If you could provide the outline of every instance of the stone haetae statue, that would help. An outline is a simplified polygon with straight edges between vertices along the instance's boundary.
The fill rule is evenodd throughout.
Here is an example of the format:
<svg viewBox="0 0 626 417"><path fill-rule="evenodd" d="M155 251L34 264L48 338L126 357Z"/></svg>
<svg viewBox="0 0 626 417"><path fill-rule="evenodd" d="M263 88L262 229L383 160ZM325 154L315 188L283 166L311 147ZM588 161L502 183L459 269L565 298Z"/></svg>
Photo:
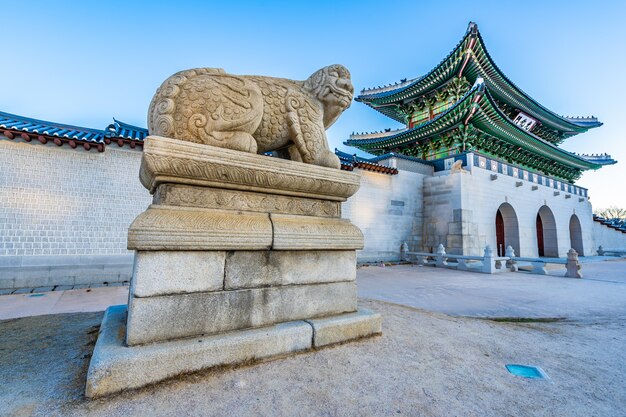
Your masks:
<svg viewBox="0 0 626 417"><path fill-rule="evenodd" d="M325 130L333 124L344 110L350 106L354 91L348 70L340 65L331 65L316 71L305 81L259 76L239 76L225 73L222 69L208 68L190 69L174 74L165 81L157 91L151 102L148 115L148 125L150 134L253 153L261 153L272 151L287 152L292 160L340 169L340 161L328 147Z"/></svg>
<svg viewBox="0 0 626 417"><path fill-rule="evenodd" d="M467 171L463 170L462 165L463 161L462 160L458 160L454 162L451 167L451 172L452 174L459 173L467 173Z"/></svg>
<svg viewBox="0 0 626 417"><path fill-rule="evenodd" d="M348 70L336 64L320 70L304 81L254 76L234 76L217 69L192 69L172 76L157 90L148 114L150 136L145 137L139 179L154 196L153 203L131 223L128 234L128 248L136 251L127 305L111 307L105 313L87 374L86 397L93 398L154 383L173 376L209 368L267 359L380 334L382 330L381 315L357 307L356 252L364 247L362 231L341 215L341 203L358 191L360 175L327 167L340 168L339 159L328 149L325 131L351 103L353 91ZM298 162L255 154L274 150Z"/></svg>

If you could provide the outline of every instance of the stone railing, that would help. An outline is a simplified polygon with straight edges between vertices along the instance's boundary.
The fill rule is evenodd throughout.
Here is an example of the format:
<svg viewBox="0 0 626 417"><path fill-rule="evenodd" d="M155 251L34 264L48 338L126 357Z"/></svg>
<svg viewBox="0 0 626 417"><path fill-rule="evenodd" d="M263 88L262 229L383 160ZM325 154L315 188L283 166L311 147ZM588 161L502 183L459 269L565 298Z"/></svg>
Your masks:
<svg viewBox="0 0 626 417"><path fill-rule="evenodd" d="M597 252L599 256L621 256L626 255L626 249L611 249L613 248L604 249L602 245L601 244L598 248Z"/></svg>
<svg viewBox="0 0 626 417"><path fill-rule="evenodd" d="M506 249L505 256L495 256L490 246L485 247L484 256L451 255L446 253L445 248L441 243L435 253L423 252L408 252L404 243L401 248L401 258L410 262L412 257L418 265L430 265L438 267L445 267L454 268L460 270L492 274L502 272L515 272L519 271L519 267L518 262L527 262L531 264L532 268L529 272L533 274L545 275L549 274L546 268L546 264L558 264L565 265L566 271L564 276L572 278L582 278L581 267L578 257L578 253L573 249L568 250L567 259L536 258L516 257L513 248L509 245ZM447 260L452 260L456 261L456 265L450 265Z"/></svg>
<svg viewBox="0 0 626 417"><path fill-rule="evenodd" d="M444 245L440 243L436 253L420 252L406 252L406 255L414 257L418 265L433 265L437 267L454 267L448 264L448 260L456 260L456 269L493 274L495 273L507 271L506 267L503 267L503 262L508 261L509 257L504 257L494 256L492 249L488 245L485 249L484 256L473 256L446 254ZM475 263L477 268L473 267Z"/></svg>

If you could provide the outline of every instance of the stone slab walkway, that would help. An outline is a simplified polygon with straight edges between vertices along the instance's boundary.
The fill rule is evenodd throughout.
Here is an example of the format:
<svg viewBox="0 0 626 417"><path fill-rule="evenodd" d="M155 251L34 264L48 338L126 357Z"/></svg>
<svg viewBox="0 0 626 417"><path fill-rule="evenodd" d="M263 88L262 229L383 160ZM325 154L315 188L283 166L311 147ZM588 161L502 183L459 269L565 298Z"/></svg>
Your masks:
<svg viewBox="0 0 626 417"><path fill-rule="evenodd" d="M583 269L584 279L564 278L560 276L544 276L525 273L505 273L492 275L425 266L402 265L389 267L361 267L357 273L359 296L454 315L484 317L562 317L579 320L600 317L626 317L626 259L615 259L605 262L585 263Z"/></svg>
<svg viewBox="0 0 626 417"><path fill-rule="evenodd" d="M0 296L0 320L23 317L66 313L104 311L109 305L126 304L128 300L128 286L111 286L104 287L45 292L4 295Z"/></svg>

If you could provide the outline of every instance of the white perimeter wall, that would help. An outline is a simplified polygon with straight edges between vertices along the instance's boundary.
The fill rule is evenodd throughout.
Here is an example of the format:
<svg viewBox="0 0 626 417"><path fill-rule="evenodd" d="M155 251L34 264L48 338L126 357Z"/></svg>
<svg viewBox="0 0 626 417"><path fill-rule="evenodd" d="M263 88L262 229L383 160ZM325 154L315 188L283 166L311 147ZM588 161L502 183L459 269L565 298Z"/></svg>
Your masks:
<svg viewBox="0 0 626 417"><path fill-rule="evenodd" d="M595 243L595 251L601 245L605 250L609 249L614 250L626 250L626 234L594 221L593 224L593 232Z"/></svg>
<svg viewBox="0 0 626 417"><path fill-rule="evenodd" d="M400 247L405 241L413 251L421 245L422 206L422 196L423 178L427 175L417 172L401 171L396 175L391 175L355 169L354 172L361 175L361 186L358 192L346 202L342 204L342 217L350 219L363 232L365 239L365 245L363 250L357 252L358 262L364 262L398 260L400 256Z"/></svg>
<svg viewBox="0 0 626 417"><path fill-rule="evenodd" d="M150 204L151 196L138 180L141 150L125 150L111 144L102 154L96 150L72 149L68 146L58 147L52 144L26 143L19 141L0 140L0 268L0 280L12 280L14 286L33 286L46 284L35 276L59 265L119 264L132 262L132 252L126 249L128 227L134 218ZM67 276L67 272L58 272L58 279L47 284L76 284L80 281ZM32 267L30 273L24 271L17 273L11 267Z"/></svg>

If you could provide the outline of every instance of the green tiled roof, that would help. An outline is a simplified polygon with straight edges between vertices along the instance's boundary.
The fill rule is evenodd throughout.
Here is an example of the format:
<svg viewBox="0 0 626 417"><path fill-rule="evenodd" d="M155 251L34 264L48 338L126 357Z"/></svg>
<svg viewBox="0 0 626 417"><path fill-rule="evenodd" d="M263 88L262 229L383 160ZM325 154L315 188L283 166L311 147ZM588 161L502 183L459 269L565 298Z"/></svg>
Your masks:
<svg viewBox="0 0 626 417"><path fill-rule="evenodd" d="M363 90L356 100L364 103L395 120L406 123L406 116L397 105L424 95L444 85L452 78L462 73L472 84L479 78L483 78L493 97L504 102L512 107L520 110L541 122L545 126L560 132L563 137L568 137L602 125L595 117L584 118L574 118L561 116L543 106L519 88L505 76L492 59L485 47L483 39L475 23L470 22L468 29L465 35L448 56L434 68L424 76L392 86L367 90Z"/></svg>

